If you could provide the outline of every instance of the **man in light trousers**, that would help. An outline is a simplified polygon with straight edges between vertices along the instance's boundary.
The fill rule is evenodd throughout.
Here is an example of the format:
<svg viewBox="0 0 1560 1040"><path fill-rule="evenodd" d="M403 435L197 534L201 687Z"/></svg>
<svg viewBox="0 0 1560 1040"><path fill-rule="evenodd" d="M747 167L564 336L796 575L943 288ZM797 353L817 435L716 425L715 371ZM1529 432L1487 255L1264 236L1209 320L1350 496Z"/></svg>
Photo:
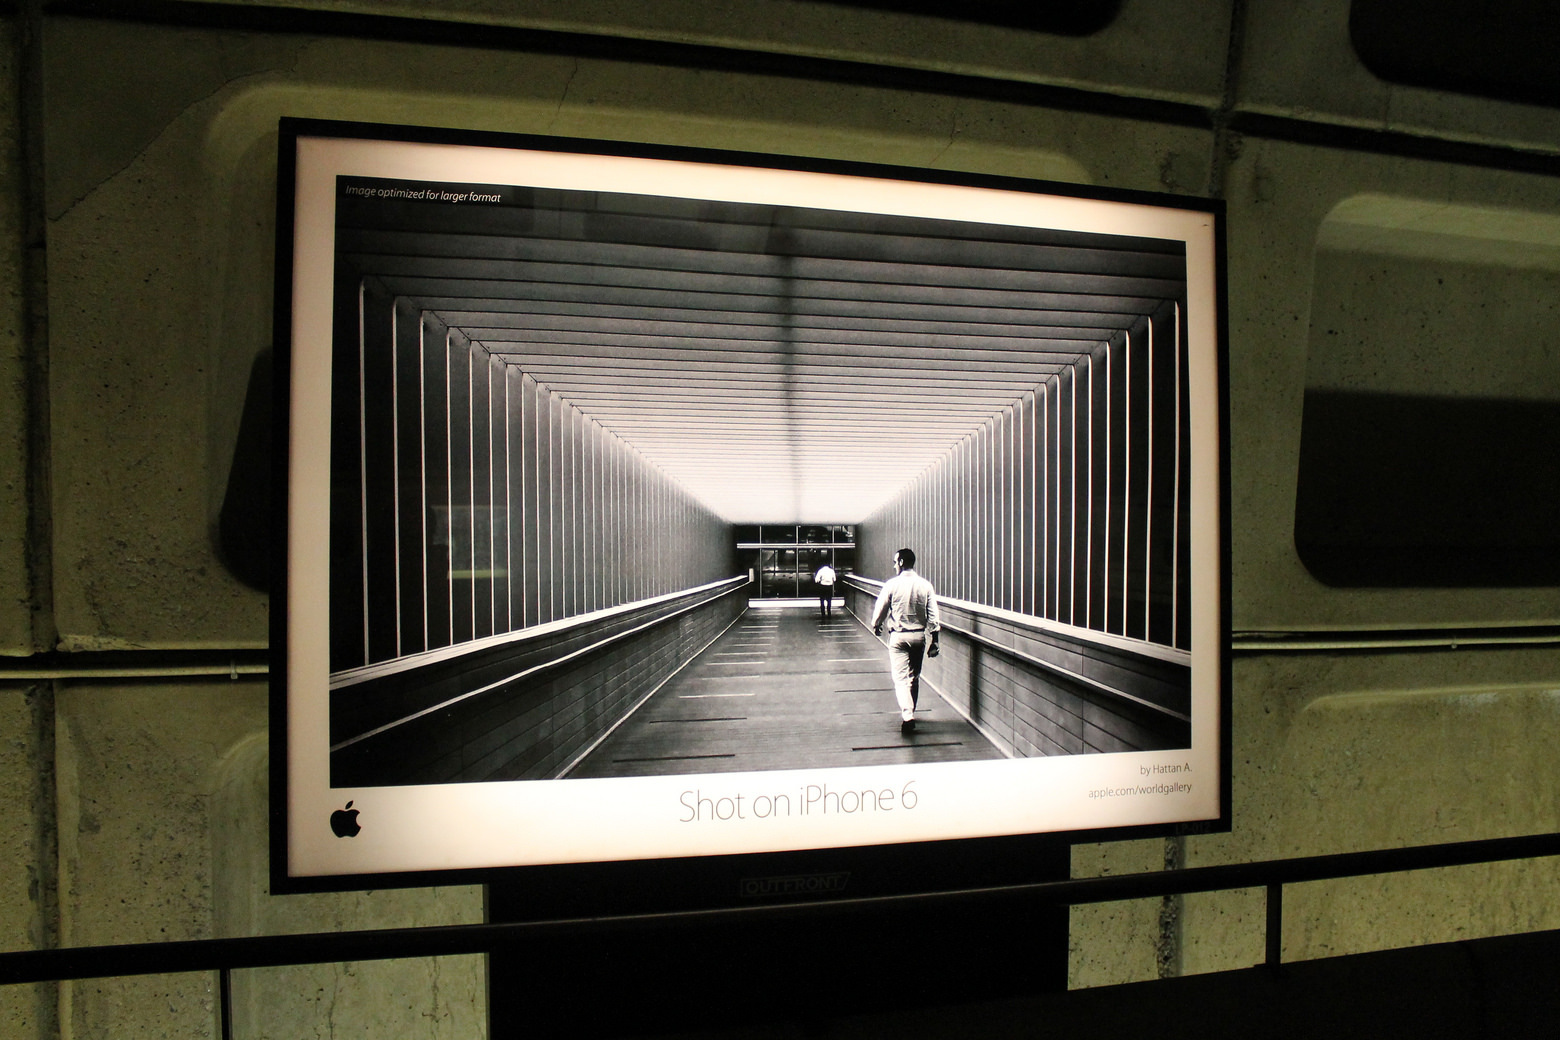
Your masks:
<svg viewBox="0 0 1560 1040"><path fill-rule="evenodd" d="M925 656L937 657L940 621L935 591L931 583L914 572L915 554L912 549L902 548L896 552L894 560L895 576L885 583L876 601L872 618L873 633L880 635L886 618L889 630L888 643L890 666L901 717L901 732L912 733L915 727L914 713L918 702L919 682Z"/></svg>

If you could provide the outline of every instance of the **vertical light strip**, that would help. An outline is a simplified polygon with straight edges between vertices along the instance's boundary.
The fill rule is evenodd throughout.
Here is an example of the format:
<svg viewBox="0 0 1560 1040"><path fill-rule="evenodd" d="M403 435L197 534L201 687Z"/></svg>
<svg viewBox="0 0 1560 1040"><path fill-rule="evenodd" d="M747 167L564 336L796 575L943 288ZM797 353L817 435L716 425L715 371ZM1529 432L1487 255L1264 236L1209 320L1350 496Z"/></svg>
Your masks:
<svg viewBox="0 0 1560 1040"><path fill-rule="evenodd" d="M610 449L609 462L609 502L611 522L614 536L611 542L611 605L616 606L622 602L622 581L621 548L629 536L623 526L618 489L620 472L618 443L615 435L610 435L608 443Z"/></svg>
<svg viewBox="0 0 1560 1040"><path fill-rule="evenodd" d="M1147 425L1146 467L1145 512L1144 613L1144 639L1152 642L1151 617L1151 592L1152 570L1154 564L1152 536L1153 510L1154 456L1154 320L1151 314L1148 321L1146 390L1148 404Z"/></svg>
<svg viewBox="0 0 1560 1040"><path fill-rule="evenodd" d="M990 606L997 606L1000 600L1001 506L1000 475L1000 439L997 420L995 415L988 426L987 449L987 525L989 534L987 542L985 572L987 576L987 591L984 603Z"/></svg>
<svg viewBox="0 0 1560 1040"><path fill-rule="evenodd" d="M514 584L514 572L512 556L512 533L513 513L511 509L511 490L512 468L509 413L510 406L509 391L508 364L502 364L500 368L502 375L502 408L503 440L505 451L505 469L503 477L503 512L505 521L504 542L504 571L505 575L504 628L507 633L515 628L512 611Z"/></svg>
<svg viewBox="0 0 1560 1040"><path fill-rule="evenodd" d="M953 551L957 566L954 580L955 590L953 594L958 598L973 599L967 584L967 559L969 552L966 474L966 462L969 440L967 436L956 445L953 463L953 480L951 502L956 529L965 534ZM885 546L884 567L894 546Z"/></svg>
<svg viewBox="0 0 1560 1040"><path fill-rule="evenodd" d="M1123 398L1124 404L1123 428L1124 450L1122 501L1123 505L1122 598L1122 635L1127 635L1130 548L1131 488L1131 471L1132 421L1131 398L1132 354L1131 333L1129 329L1125 334L1125 362Z"/></svg>
<svg viewBox="0 0 1560 1040"><path fill-rule="evenodd" d="M1079 511L1078 498L1077 463L1078 459L1077 444L1080 418L1078 404L1079 373L1076 364L1072 367L1071 394L1071 434L1069 441L1070 508L1069 513L1069 562L1068 617L1069 623L1076 623L1077 548L1078 518Z"/></svg>
<svg viewBox="0 0 1560 1040"><path fill-rule="evenodd" d="M1056 571L1056 588L1053 603L1053 617L1060 623L1062 616L1060 608L1063 574L1061 556L1060 535L1062 531L1062 500L1061 491L1062 459L1060 455L1061 443L1061 397L1060 374L1056 378L1056 406L1055 410L1057 459L1058 464L1055 475L1056 488L1055 501L1055 534L1054 567Z"/></svg>
<svg viewBox="0 0 1560 1040"><path fill-rule="evenodd" d="M990 604L988 559L990 555L991 527L989 520L990 504L990 441L989 426L982 426L977 432L976 438L975 527L976 534L974 555L976 586L976 602Z"/></svg>
<svg viewBox="0 0 1560 1040"><path fill-rule="evenodd" d="M560 463L562 467L565 492L560 503L563 516L563 536L560 542L560 575L562 579L562 617L570 617L579 613L573 579L577 570L577 547L575 543L574 523L576 516L575 502L578 489L576 468L577 458L577 446L574 440L574 420L576 408L564 401L562 416L562 441L560 445Z"/></svg>
<svg viewBox="0 0 1560 1040"><path fill-rule="evenodd" d="M558 457L562 454L554 418L555 396L549 386L546 394L547 462L547 493L545 503L539 501L539 508L545 507L548 514L548 529L547 562L544 572L547 577L547 601L543 616L552 622L559 619L558 604L561 598L557 571L559 526L558 519L558 503L561 480L561 468Z"/></svg>
<svg viewBox="0 0 1560 1040"><path fill-rule="evenodd" d="M361 573L362 579L362 621L363 663L370 663L369 562L367 471L366 391L366 324L365 283L360 280L358 292L359 422L360 506Z"/></svg>
<svg viewBox="0 0 1560 1040"><path fill-rule="evenodd" d="M569 500L572 493L568 457L568 433L569 405L560 397L555 399L556 420L550 424L552 442L556 453L551 484L551 503L554 549L553 596L556 604L555 621L569 616L569 592L567 578L569 567Z"/></svg>
<svg viewBox="0 0 1560 1040"><path fill-rule="evenodd" d="M1024 449L1024 434L1026 427L1024 400L1022 394L1012 408L1013 422L1012 426L1011 455L1013 469L1011 491L1011 578L1012 582L1011 609L1018 613L1027 613L1024 593L1024 582L1027 546L1024 531L1027 505L1026 490L1027 467L1026 462L1027 454Z"/></svg>
<svg viewBox="0 0 1560 1040"><path fill-rule="evenodd" d="M1007 469L1005 487L1007 494L1007 529L1008 533L1007 590L1004 606L1016 612L1022 611L1021 597L1022 518L1019 505L1022 492L1022 477L1020 433L1022 425L1022 408L1016 404L1008 408Z"/></svg>
<svg viewBox="0 0 1560 1040"><path fill-rule="evenodd" d="M454 625L454 583L452 575L456 565L454 554L455 541L454 532L455 519L453 494L454 480L452 443L455 435L452 425L450 373L452 369L453 335L451 330L445 329L445 377L446 383L444 396L445 408L445 438L446 464L445 468L447 563L446 567L445 592L449 605L448 615L450 623L448 646L455 643Z"/></svg>
<svg viewBox="0 0 1560 1040"><path fill-rule="evenodd" d="M1113 445L1113 341L1107 340L1105 345L1106 377L1105 397L1106 407L1104 420L1105 440L1104 536L1103 540L1104 556L1102 563L1102 626L1105 632L1110 632L1109 590L1110 584L1109 564L1111 543L1111 521L1113 501L1112 495Z"/></svg>
<svg viewBox="0 0 1560 1040"><path fill-rule="evenodd" d="M1171 521L1172 525L1171 570L1171 631L1169 644L1173 647L1179 645L1179 586L1181 578L1179 571L1179 543L1181 535L1180 485L1181 475L1181 389L1181 372L1180 359L1182 355L1180 305L1178 301L1174 304L1173 316L1174 324L1173 352L1174 362L1174 407L1173 479Z"/></svg>
<svg viewBox="0 0 1560 1040"><path fill-rule="evenodd" d="M473 636L477 630L476 613L476 553L475 522L476 517L475 456L476 440L475 436L474 373L476 366L472 351L473 344L468 340L464 347L467 357L466 371L468 384L466 394L467 407L468 467L469 514L471 518L472 529L470 541L471 558L467 568L472 577L469 582L472 624L471 632Z"/></svg>
<svg viewBox="0 0 1560 1040"><path fill-rule="evenodd" d="M597 608L596 570L598 565L597 538L598 524L590 524L587 532L588 548L585 556L588 561L589 572L586 576L586 594L585 611L590 612ZM583 437L586 449L587 471L586 487L588 492L588 501L594 507L597 503L595 454L596 440L596 423L592 420L587 420L583 428Z"/></svg>
<svg viewBox="0 0 1560 1040"><path fill-rule="evenodd" d="M1006 457L1005 446L1006 426L1005 413L1000 413L994 425L994 431L999 431L994 439L994 456L992 470L994 478L994 501L995 505L993 521L995 544L993 548L992 572L995 584L992 606L1002 607L1005 600L1006 548L1006 532L1007 520L1005 487L1006 475Z"/></svg>
<svg viewBox="0 0 1560 1040"><path fill-rule="evenodd" d="M1002 499L1000 483L1001 466L1000 461L999 413L993 415L985 429L989 430L984 471L988 475L985 496L986 510L985 525L988 535L985 551L980 560L981 571L986 588L981 602L994 606L999 604L1004 536L1001 517Z"/></svg>
<svg viewBox="0 0 1560 1040"><path fill-rule="evenodd" d="M1049 502L1050 479L1049 456L1049 419L1050 405L1049 384L1043 384L1038 398L1037 429L1037 453L1040 457L1039 482L1040 512L1039 532L1036 557L1040 565L1040 579L1036 592L1039 617L1047 617L1046 589L1049 582L1050 557L1049 546L1050 525Z"/></svg>
<svg viewBox="0 0 1560 1040"><path fill-rule="evenodd" d="M978 587L973 538L968 537L974 526L975 489L978 485L975 452L975 439L973 434L964 441L964 450L961 457L961 481L962 485L961 504L961 529L967 533L961 556L961 586L964 590L963 596L973 601L978 599Z"/></svg>
<svg viewBox="0 0 1560 1040"><path fill-rule="evenodd" d="M402 657L402 611L400 517L399 400L399 342L398 337L399 309L392 300L391 307L390 356L391 364L391 433L392 489L391 504L392 526L391 555L393 560L395 657Z"/></svg>
<svg viewBox="0 0 1560 1040"><path fill-rule="evenodd" d="M1085 554L1085 608L1084 627L1092 626L1093 558L1093 542L1092 538L1094 503L1094 429L1093 402L1094 398L1092 353L1084 357L1088 363L1089 385L1086 397L1088 415L1085 424L1087 434L1086 457L1087 476L1086 485Z"/></svg>
<svg viewBox="0 0 1560 1040"><path fill-rule="evenodd" d="M484 366L486 370L487 421L486 428L487 443L488 515L488 580L489 594L488 613L490 634L500 634L497 610L497 565L496 544L498 497L495 492L496 474L493 464L495 419L492 358L484 349Z"/></svg>
<svg viewBox="0 0 1560 1040"><path fill-rule="evenodd" d="M546 571L546 561L541 537L542 487L542 462L540 437L543 407L541 384L533 378L532 388L528 395L531 402L530 440L533 483L530 488L531 498L527 516L528 524L534 544L532 555L535 570L533 583L537 594L533 624L542 624L545 616L541 601L542 576ZM534 507L534 518L531 514Z"/></svg>
<svg viewBox="0 0 1560 1040"><path fill-rule="evenodd" d="M527 599L527 582L529 575L526 565L526 541L530 534L530 525L527 513L528 501L526 478L526 451L527 443L525 422L528 413L527 402L529 395L526 388L524 371L519 371L520 442L519 447L520 473L519 533L520 541L520 580L519 591L520 615L518 627L523 629L529 625L529 605ZM511 529L511 539L515 536ZM511 524L515 523L512 515Z"/></svg>
<svg viewBox="0 0 1560 1040"><path fill-rule="evenodd" d="M576 407L571 412L571 427L570 440L573 457L573 483L571 531L574 545L574 563L571 585L573 593L575 614L584 614L588 609L585 604L585 562L587 555L583 527L584 505L587 486L586 482L588 470L585 459L585 438L584 415Z"/></svg>
<svg viewBox="0 0 1560 1040"><path fill-rule="evenodd" d="M966 437L959 445L955 463L956 467L955 484L955 504L957 529L966 533L956 551L959 565L957 578L958 596L974 600L974 590L969 578L970 542L969 491L968 486L970 469L969 462L971 438Z"/></svg>
<svg viewBox="0 0 1560 1040"><path fill-rule="evenodd" d="M1029 469L1024 504L1029 513L1030 539L1025 563L1029 573L1028 583L1029 595L1026 601L1025 612L1035 616L1043 612L1035 585L1040 570L1041 558L1036 551L1036 540L1044 519L1043 511L1035 509L1039 491L1036 481L1039 449L1038 422L1040 412L1038 395L1031 389L1030 394L1030 410L1027 432L1029 444Z"/></svg>
<svg viewBox="0 0 1560 1040"><path fill-rule="evenodd" d="M427 519L428 510L427 497L426 363L425 350L426 312L419 312L418 327L419 445L419 492L421 535L421 561L422 647L425 651L430 645L430 638L428 618L428 542Z"/></svg>

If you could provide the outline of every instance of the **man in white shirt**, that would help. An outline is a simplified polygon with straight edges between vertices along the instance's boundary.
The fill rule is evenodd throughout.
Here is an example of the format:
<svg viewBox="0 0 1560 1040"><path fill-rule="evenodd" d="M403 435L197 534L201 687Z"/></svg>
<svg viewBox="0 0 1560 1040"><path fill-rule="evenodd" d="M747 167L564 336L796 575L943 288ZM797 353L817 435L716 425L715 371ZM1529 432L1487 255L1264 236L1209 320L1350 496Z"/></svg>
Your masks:
<svg viewBox="0 0 1560 1040"><path fill-rule="evenodd" d="M831 614L837 576L836 572L829 564L824 564L815 572L814 581L819 586L820 606L821 617L828 618Z"/></svg>
<svg viewBox="0 0 1560 1040"><path fill-rule="evenodd" d="M915 554L912 549L902 548L896 552L894 560L895 576L885 583L875 603L872 619L873 633L880 635L886 618L889 630L888 642L890 665L901 716L901 732L912 732L915 726L914 713L918 702L919 680L925 656L937 657L940 621L935 591L931 583L914 572Z"/></svg>

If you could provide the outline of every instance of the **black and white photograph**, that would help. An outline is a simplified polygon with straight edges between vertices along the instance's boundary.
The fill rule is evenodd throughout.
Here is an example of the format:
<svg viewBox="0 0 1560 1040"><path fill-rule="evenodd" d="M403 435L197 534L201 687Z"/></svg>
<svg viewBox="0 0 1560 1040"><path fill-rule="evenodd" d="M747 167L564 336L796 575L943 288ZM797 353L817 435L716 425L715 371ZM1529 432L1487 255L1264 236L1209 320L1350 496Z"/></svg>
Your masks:
<svg viewBox="0 0 1560 1040"><path fill-rule="evenodd" d="M299 140L292 321L289 739L293 791L324 811L352 802L360 814L510 812L527 821L526 855L551 863L536 832L569 819L568 857L614 859L1126 825L1218 813L1221 547L1213 217L1203 212L994 187L637 156L390 140ZM507 864L489 835L462 865ZM429 868L413 854L389 869Z"/></svg>

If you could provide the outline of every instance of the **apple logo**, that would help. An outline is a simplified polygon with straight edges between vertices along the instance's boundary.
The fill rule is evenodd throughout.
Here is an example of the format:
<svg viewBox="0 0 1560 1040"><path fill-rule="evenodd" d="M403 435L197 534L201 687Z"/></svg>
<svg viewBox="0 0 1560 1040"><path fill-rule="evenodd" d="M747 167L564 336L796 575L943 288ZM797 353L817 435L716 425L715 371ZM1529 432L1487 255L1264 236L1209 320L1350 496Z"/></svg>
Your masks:
<svg viewBox="0 0 1560 1040"><path fill-rule="evenodd" d="M332 830L337 837L354 837L360 832L361 827L357 821L359 811L352 808L353 801L349 801L344 808L333 812L330 817L330 825Z"/></svg>

